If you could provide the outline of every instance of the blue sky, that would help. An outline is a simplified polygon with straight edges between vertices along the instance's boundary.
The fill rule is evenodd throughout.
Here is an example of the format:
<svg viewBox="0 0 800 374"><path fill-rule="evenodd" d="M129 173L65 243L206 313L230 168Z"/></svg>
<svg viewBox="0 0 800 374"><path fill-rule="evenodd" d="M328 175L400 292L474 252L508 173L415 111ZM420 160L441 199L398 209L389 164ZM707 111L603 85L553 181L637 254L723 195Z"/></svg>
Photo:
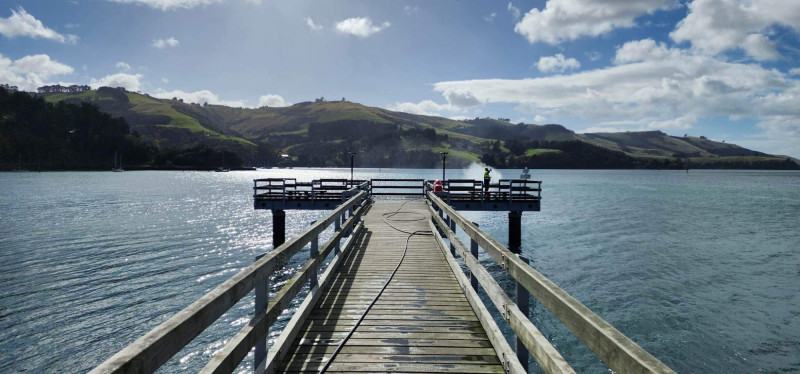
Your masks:
<svg viewBox="0 0 800 374"><path fill-rule="evenodd" d="M457 1L405 1L135 0L0 0L0 81L31 91L44 84L60 83L121 86L160 97L180 97L187 101L252 107L288 105L321 97L347 100L395 110L454 118L501 117L525 123L560 123L577 132L660 130L673 135L701 135L763 151L800 158L800 0L637 0Z"/></svg>

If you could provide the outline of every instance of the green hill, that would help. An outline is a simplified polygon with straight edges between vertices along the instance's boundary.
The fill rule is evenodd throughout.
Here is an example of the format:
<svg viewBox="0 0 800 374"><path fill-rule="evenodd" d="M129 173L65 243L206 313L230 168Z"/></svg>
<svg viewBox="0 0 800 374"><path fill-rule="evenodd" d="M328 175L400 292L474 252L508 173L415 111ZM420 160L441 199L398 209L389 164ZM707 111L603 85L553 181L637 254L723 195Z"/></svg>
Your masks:
<svg viewBox="0 0 800 374"><path fill-rule="evenodd" d="M191 146L207 143L224 148L243 150L256 147L254 143L239 137L227 135L205 126L197 119L180 111L180 107L187 104L177 101L158 99L150 96L107 87L102 87L96 90L91 90L75 94L68 94L62 93L41 95L49 102L59 102L74 103L87 102L97 105L100 110L115 117L121 117L125 119L133 131L141 135L143 139L161 147Z"/></svg>
<svg viewBox="0 0 800 374"><path fill-rule="evenodd" d="M236 152L246 163L255 165L340 166L349 164L348 151L359 151L359 165L383 167L437 167L440 161L439 152L448 152L448 163L456 167L479 161L499 167L549 167L570 168L593 167L616 168L680 168L687 159L692 167L797 168L797 163L785 157L769 155L734 145L691 136L674 137L659 131L578 134L558 124L514 124L505 120L482 118L459 121L438 117L397 112L346 101L327 101L303 102L286 107L236 108L219 105L185 103L181 100L158 99L150 96L105 87L77 94L53 94L44 96L50 102L90 102L112 116L125 118L134 133L141 135L142 139L160 147L189 147L203 144Z"/></svg>

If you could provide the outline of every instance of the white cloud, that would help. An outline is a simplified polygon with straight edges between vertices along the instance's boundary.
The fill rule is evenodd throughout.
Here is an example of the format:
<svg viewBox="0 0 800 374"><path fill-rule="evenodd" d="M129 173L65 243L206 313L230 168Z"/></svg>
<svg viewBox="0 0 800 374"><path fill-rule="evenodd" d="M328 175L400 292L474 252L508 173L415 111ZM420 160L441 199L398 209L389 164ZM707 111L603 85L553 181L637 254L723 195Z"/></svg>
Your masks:
<svg viewBox="0 0 800 374"><path fill-rule="evenodd" d="M161 79L162 83L167 84L169 83L169 79L165 77L162 77Z"/></svg>
<svg viewBox="0 0 800 374"><path fill-rule="evenodd" d="M570 58L566 59L564 55L560 53L552 56L541 57L537 63L537 67L539 71L547 73L554 72L563 72L569 69L576 69L580 68L580 62L574 58Z"/></svg>
<svg viewBox="0 0 800 374"><path fill-rule="evenodd" d="M737 63L667 47L650 39L626 43L617 49L616 65L589 71L531 79L487 79L441 82L435 84L433 88L444 96L454 91L469 95L482 103L516 103L518 111L532 114L547 113L553 122L568 119L628 129L685 129L693 126L704 118L723 116L756 120L770 137L789 136L800 145L800 110L800 80L773 69L766 69L757 64Z"/></svg>
<svg viewBox="0 0 800 374"><path fill-rule="evenodd" d="M596 51L588 51L590 52L585 52L585 54L589 59L591 61L595 61L599 60L602 56L602 55L600 52Z"/></svg>
<svg viewBox="0 0 800 374"><path fill-rule="evenodd" d="M759 34L751 34L746 37L741 46L744 51L750 56L759 61L775 60L780 58L780 54L777 52L775 44L766 36Z"/></svg>
<svg viewBox="0 0 800 374"><path fill-rule="evenodd" d="M404 7L404 11L407 15L411 15L419 11L419 8L416 6L411 6L407 5Z"/></svg>
<svg viewBox="0 0 800 374"><path fill-rule="evenodd" d="M697 118L692 116L684 116L676 118L658 121L652 121L648 123L648 127L652 129L687 129L692 128L695 123L697 122Z"/></svg>
<svg viewBox="0 0 800 374"><path fill-rule="evenodd" d="M35 91L37 87L49 84L47 80L51 77L55 76L72 74L75 70L69 66L50 59L48 55L42 54L25 56L16 60L12 60L1 55L0 53L0 82L18 86L21 90L30 91Z"/></svg>
<svg viewBox="0 0 800 374"><path fill-rule="evenodd" d="M263 95L259 97L258 103L258 107L268 106L269 107L283 107L291 105L290 103L286 102L282 96L273 94L266 94L268 95Z"/></svg>
<svg viewBox="0 0 800 374"><path fill-rule="evenodd" d="M511 14L514 20L517 21L521 16L521 12L519 8L515 7L512 3L513 2L509 2L507 8L507 9Z"/></svg>
<svg viewBox="0 0 800 374"><path fill-rule="evenodd" d="M459 121L472 120L470 119L476 118L472 116L458 115L454 115L456 116L451 116L447 118L449 119Z"/></svg>
<svg viewBox="0 0 800 374"><path fill-rule="evenodd" d="M682 52L678 49L670 49L663 43L657 43L651 39L643 39L643 40L627 42L617 49L614 61L615 64L621 64L651 60L662 60L668 58L678 58Z"/></svg>
<svg viewBox="0 0 800 374"><path fill-rule="evenodd" d="M17 10L11 9L11 15L7 18L0 18L0 33L6 37L11 38L21 36L25 37L51 39L63 43L76 43L78 38L74 35L68 34L61 34L51 29L44 26L43 23L25 11L20 5Z"/></svg>
<svg viewBox="0 0 800 374"><path fill-rule="evenodd" d="M455 108L467 108L477 106L482 104L471 92L464 90L448 89L443 92L443 95L449 103L450 107Z"/></svg>
<svg viewBox="0 0 800 374"><path fill-rule="evenodd" d="M188 103L196 103L201 104L205 103L223 105L233 107L247 107L245 100L220 100L218 96L209 90L204 90L189 92L178 90L167 91L159 88L152 96L164 99L170 99L174 97L181 99Z"/></svg>
<svg viewBox="0 0 800 374"><path fill-rule="evenodd" d="M181 8L184 9L190 9L199 6L203 6L224 1L222 0L108 0L110 1L120 3L129 3L149 6L153 8L165 11L168 10L172 10Z"/></svg>
<svg viewBox="0 0 800 374"><path fill-rule="evenodd" d="M390 22L385 22L380 25L373 25L372 20L367 17L354 17L336 23L335 25L337 32L344 34L348 34L363 38L363 37L367 37L379 32L391 26Z"/></svg>
<svg viewBox="0 0 800 374"><path fill-rule="evenodd" d="M715 55L730 50L740 48L749 56L760 61L780 58L775 43L768 38L774 26L779 25L800 31L800 1L766 0L752 0L744 2L737 0L694 0L689 5L689 14L676 25L670 36L676 42L689 42L695 52L711 55Z"/></svg>
<svg viewBox="0 0 800 374"><path fill-rule="evenodd" d="M306 17L305 20L308 27L313 31L318 32L322 30L324 26L316 24L310 17Z"/></svg>
<svg viewBox="0 0 800 374"><path fill-rule="evenodd" d="M547 118L541 115L535 115L533 119L534 123L539 124L541 124L548 120L547 119Z"/></svg>
<svg viewBox="0 0 800 374"><path fill-rule="evenodd" d="M141 80L143 76L139 74L116 73L116 74L107 75L99 79L92 78L90 81L90 86L96 89L96 88L105 86L110 87L123 87L129 91L139 91L141 86Z"/></svg>
<svg viewBox="0 0 800 374"><path fill-rule="evenodd" d="M114 66L121 71L127 71L131 69L131 66L128 64L124 62L119 62Z"/></svg>
<svg viewBox="0 0 800 374"><path fill-rule="evenodd" d="M465 113L468 109L484 104L478 99L469 90L453 89L447 89L442 94L447 101L447 104L439 104L431 100L424 100L417 103L410 102L396 103L392 110L414 114L445 117L453 118L452 113Z"/></svg>
<svg viewBox="0 0 800 374"><path fill-rule="evenodd" d="M179 45L179 41L173 37L170 37L166 39L157 39L153 41L152 46L155 48L159 49L163 49L167 47L176 47Z"/></svg>
<svg viewBox="0 0 800 374"><path fill-rule="evenodd" d="M634 27L636 18L645 14L651 14L659 10L668 9L675 6L674 0L646 0L630 1L608 0L548 0L543 10L531 9L515 27L516 32L526 37L530 43L545 42L554 45L567 40L574 40L584 36L598 36L606 33L616 28L627 28Z"/></svg>
<svg viewBox="0 0 800 374"><path fill-rule="evenodd" d="M496 17L498 13L494 12L490 14L483 17L483 19L487 22L492 23Z"/></svg>
<svg viewBox="0 0 800 374"><path fill-rule="evenodd" d="M441 116L441 112L452 111L457 110L448 104L438 104L431 100L424 100L418 103L405 102L403 103L397 103L391 110L414 114L434 116Z"/></svg>
<svg viewBox="0 0 800 374"><path fill-rule="evenodd" d="M800 68L793 68L789 70L789 74L792 75L800 75Z"/></svg>

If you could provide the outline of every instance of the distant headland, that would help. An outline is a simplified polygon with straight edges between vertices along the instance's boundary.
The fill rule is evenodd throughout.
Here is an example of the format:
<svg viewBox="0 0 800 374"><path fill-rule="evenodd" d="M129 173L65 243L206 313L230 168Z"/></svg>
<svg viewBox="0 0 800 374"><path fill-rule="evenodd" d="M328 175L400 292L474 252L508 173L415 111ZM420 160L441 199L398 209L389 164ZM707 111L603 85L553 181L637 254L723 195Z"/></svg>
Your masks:
<svg viewBox="0 0 800 374"><path fill-rule="evenodd" d="M436 168L441 165L440 152L447 152L448 167L462 167L477 161L497 168L628 169L800 169L798 160L785 156L771 155L702 136L671 136L659 131L578 134L558 124L538 124L512 123L507 119L478 118L458 120L392 111L342 100L330 101L321 98L284 107L239 108L185 102L179 99L161 99L122 88L56 85L41 87L34 93L20 92L14 86L1 85L0 94L0 170L107 170L112 166L115 152L119 153L126 169L191 170L210 170L218 167L237 168L258 166L277 167L333 167L350 166L349 152L358 152L356 167Z"/></svg>

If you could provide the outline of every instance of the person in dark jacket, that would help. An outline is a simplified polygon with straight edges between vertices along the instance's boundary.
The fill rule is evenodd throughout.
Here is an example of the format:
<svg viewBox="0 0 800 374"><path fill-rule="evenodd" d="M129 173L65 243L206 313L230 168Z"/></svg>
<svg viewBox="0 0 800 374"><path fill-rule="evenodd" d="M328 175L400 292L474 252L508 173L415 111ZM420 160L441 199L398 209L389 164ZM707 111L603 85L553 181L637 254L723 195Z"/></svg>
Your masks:
<svg viewBox="0 0 800 374"><path fill-rule="evenodd" d="M491 179L491 174L490 176L491 169L489 168L485 168L484 177L484 185L483 185L485 194L486 193L488 193L489 186Z"/></svg>

